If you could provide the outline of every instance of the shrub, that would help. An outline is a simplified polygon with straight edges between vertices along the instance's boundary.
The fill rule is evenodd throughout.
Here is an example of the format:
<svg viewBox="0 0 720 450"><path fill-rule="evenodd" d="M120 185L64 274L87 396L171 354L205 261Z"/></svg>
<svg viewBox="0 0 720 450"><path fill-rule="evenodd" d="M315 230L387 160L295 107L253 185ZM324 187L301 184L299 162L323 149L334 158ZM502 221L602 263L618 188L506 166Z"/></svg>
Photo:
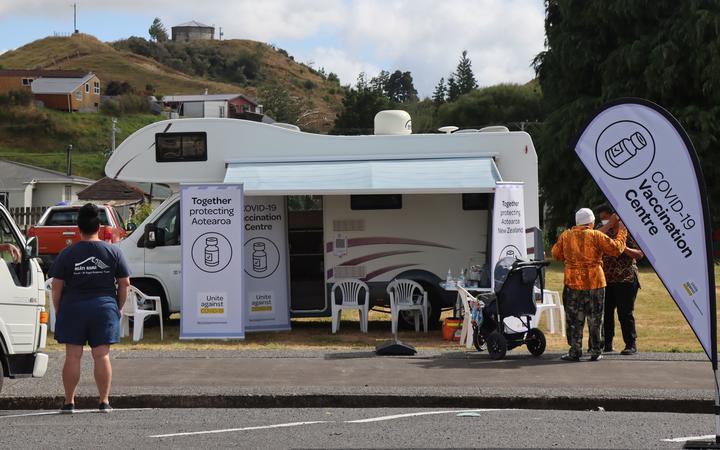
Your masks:
<svg viewBox="0 0 720 450"><path fill-rule="evenodd" d="M103 114L116 117L121 115L122 111L118 101L111 99L109 99L102 102L100 106L100 112Z"/></svg>
<svg viewBox="0 0 720 450"><path fill-rule="evenodd" d="M123 114L140 113L145 113L149 112L149 103L147 97L141 95L129 94L125 94L119 97L118 102L121 110Z"/></svg>
<svg viewBox="0 0 720 450"><path fill-rule="evenodd" d="M315 88L316 86L316 85L313 81L309 80L307 80L303 83L303 87L308 90L311 90Z"/></svg>
<svg viewBox="0 0 720 450"><path fill-rule="evenodd" d="M32 93L28 90L12 90L4 95L0 95L0 106L29 106L32 102Z"/></svg>

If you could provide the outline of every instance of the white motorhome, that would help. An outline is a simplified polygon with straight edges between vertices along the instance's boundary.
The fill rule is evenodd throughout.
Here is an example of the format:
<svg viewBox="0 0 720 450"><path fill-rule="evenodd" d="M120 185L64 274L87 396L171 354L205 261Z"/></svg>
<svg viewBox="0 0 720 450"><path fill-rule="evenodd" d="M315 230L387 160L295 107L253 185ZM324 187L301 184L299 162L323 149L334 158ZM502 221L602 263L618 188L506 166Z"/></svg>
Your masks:
<svg viewBox="0 0 720 450"><path fill-rule="evenodd" d="M455 297L439 288L450 267L455 275L464 266L487 263L488 233L495 186L498 181L524 181L526 227L531 233L539 228L537 156L530 136L524 132L509 132L505 127L441 134L408 134L409 118L389 111L389 124L381 113L376 120L376 135L356 136L318 135L262 123L229 119L179 119L154 123L134 133L119 146L106 165L107 176L127 181L151 181L176 186L180 183L243 183L245 196L281 196L287 198L291 313L295 316L329 314L329 288L337 278L361 278L369 284L374 305L386 302L385 287L395 277L415 279L428 289L434 317L438 317L440 308L453 305ZM169 311L179 311L180 267L179 199L176 194L155 210L134 234L120 244L133 271L132 282L149 293L162 296ZM162 229L162 240L148 244L148 233Z"/></svg>
<svg viewBox="0 0 720 450"><path fill-rule="evenodd" d="M20 263L15 263L8 252L0 253L0 389L2 388L3 378L34 377L43 377L47 369L48 355L39 352L46 346L47 334L47 315L44 311L45 297L44 276L37 259L37 242L35 238L26 241L4 206L0 203L0 244L15 246L23 254Z"/></svg>

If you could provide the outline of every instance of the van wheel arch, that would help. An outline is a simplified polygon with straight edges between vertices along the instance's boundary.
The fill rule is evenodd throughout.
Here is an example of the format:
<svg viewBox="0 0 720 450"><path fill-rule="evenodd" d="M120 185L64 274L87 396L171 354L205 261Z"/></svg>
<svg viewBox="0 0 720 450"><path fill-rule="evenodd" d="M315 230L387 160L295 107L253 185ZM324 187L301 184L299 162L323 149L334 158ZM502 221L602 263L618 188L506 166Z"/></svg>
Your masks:
<svg viewBox="0 0 720 450"><path fill-rule="evenodd" d="M165 291L161 283L157 280L150 278L131 278L131 284L144 293L153 296L159 296L161 300L163 312L163 321L167 321L171 314L169 309L169 305Z"/></svg>
<svg viewBox="0 0 720 450"><path fill-rule="evenodd" d="M438 328L442 308L446 306L447 301L445 292L440 286L441 279L433 273L423 270L410 270L401 273L394 278L400 279L408 279L419 283L428 294L428 301L430 305L430 309L428 321L429 328Z"/></svg>

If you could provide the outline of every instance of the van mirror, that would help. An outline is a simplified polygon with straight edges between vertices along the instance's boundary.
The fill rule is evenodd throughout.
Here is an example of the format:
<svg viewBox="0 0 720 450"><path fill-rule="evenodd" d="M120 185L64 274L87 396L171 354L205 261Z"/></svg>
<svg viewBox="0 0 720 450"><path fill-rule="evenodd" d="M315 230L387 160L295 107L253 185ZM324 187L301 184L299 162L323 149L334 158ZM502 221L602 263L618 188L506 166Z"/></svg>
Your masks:
<svg viewBox="0 0 720 450"><path fill-rule="evenodd" d="M28 258L36 258L39 256L38 243L37 237L30 237L26 242L25 253Z"/></svg>
<svg viewBox="0 0 720 450"><path fill-rule="evenodd" d="M145 247L150 249L155 248L158 244L157 236L158 234L158 230L155 224L152 223L145 226L144 237L144 241Z"/></svg>
<svg viewBox="0 0 720 450"><path fill-rule="evenodd" d="M132 222L128 222L125 228L128 233L132 233L133 232L137 229L137 225L136 224Z"/></svg>

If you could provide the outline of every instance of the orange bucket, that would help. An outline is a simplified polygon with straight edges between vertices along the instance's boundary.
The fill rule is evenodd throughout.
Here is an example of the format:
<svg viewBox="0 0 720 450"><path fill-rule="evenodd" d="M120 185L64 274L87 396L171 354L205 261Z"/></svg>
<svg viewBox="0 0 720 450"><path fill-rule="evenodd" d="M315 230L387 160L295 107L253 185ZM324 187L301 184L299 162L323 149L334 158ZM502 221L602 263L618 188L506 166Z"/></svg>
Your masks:
<svg viewBox="0 0 720 450"><path fill-rule="evenodd" d="M443 339L448 341L455 340L459 341L459 333L457 339L456 336L457 332L462 326L463 319L457 318L452 317L444 319L442 327L442 331Z"/></svg>

